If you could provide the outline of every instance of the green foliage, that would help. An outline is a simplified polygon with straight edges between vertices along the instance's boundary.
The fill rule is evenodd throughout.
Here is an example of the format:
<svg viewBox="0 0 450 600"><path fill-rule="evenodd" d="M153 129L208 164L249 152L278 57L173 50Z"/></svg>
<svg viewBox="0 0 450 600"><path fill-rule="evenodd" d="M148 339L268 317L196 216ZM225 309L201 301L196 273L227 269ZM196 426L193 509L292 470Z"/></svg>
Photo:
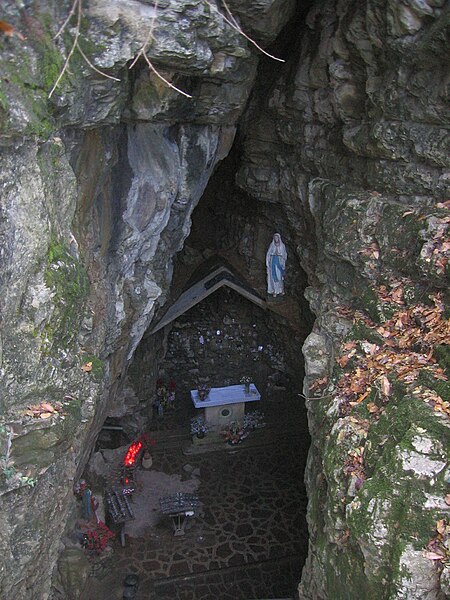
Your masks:
<svg viewBox="0 0 450 600"><path fill-rule="evenodd" d="M363 293L361 297L361 302L364 309L374 322L380 322L379 307L379 299L375 291L371 288L367 287Z"/></svg>
<svg viewBox="0 0 450 600"><path fill-rule="evenodd" d="M429 388L435 391L442 399L447 400L450 398L450 382L435 378L430 372L425 369L422 369L419 374L419 382Z"/></svg>
<svg viewBox="0 0 450 600"><path fill-rule="evenodd" d="M444 370L448 378L450 378L450 344L443 344L435 346L434 351L434 356Z"/></svg>
<svg viewBox="0 0 450 600"><path fill-rule="evenodd" d="M17 471L15 467L11 465L3 466L2 472L7 481L15 480L19 486L26 486L33 487L37 484L37 479L33 477L23 475L21 472Z"/></svg>
<svg viewBox="0 0 450 600"><path fill-rule="evenodd" d="M377 332L370 328L361 321L357 321L353 326L351 330L348 335L348 339L358 341L367 341L379 345L383 344L383 338Z"/></svg>
<svg viewBox="0 0 450 600"><path fill-rule="evenodd" d="M0 110L6 112L9 108L9 103L6 95L3 89L2 88L2 84L0 80Z"/></svg>

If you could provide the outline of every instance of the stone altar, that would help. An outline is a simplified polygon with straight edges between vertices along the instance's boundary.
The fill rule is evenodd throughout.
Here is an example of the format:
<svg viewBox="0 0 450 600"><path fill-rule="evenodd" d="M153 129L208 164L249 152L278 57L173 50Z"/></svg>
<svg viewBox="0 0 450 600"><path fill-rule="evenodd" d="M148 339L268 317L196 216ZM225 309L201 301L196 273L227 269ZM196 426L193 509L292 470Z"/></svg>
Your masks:
<svg viewBox="0 0 450 600"><path fill-rule="evenodd" d="M247 394L243 384L212 388L211 389L208 396L205 400L200 400L199 395L197 390L191 390L190 394L195 408L204 409L205 420L208 426L209 430L219 432L233 421L242 421L245 411L245 403L260 400L261 396L254 384L250 384L250 390Z"/></svg>

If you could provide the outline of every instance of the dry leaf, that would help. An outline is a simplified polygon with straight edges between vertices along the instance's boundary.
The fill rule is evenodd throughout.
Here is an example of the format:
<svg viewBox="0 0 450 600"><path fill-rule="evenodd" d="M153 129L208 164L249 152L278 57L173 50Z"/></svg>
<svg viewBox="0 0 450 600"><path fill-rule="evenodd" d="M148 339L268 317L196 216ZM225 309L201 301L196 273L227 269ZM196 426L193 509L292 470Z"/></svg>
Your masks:
<svg viewBox="0 0 450 600"><path fill-rule="evenodd" d="M365 353L371 355L373 355L376 351L378 349L377 345L366 341L362 341L364 342L361 342L361 346Z"/></svg>
<svg viewBox="0 0 450 600"><path fill-rule="evenodd" d="M92 362L87 362L80 368L85 372L91 372L92 370Z"/></svg>
<svg viewBox="0 0 450 600"><path fill-rule="evenodd" d="M447 494L444 499L446 503L446 504L450 506L450 494Z"/></svg>
<svg viewBox="0 0 450 600"><path fill-rule="evenodd" d="M0 20L0 32L4 33L5 35L9 37L13 37L15 36L22 40L26 39L25 38L21 33L16 31L12 25L6 21Z"/></svg>
<svg viewBox="0 0 450 600"><path fill-rule="evenodd" d="M314 381L310 387L311 392L312 391L316 391L317 389L326 385L328 381L328 377L322 377L324 378L317 379Z"/></svg>
<svg viewBox="0 0 450 600"><path fill-rule="evenodd" d="M343 343L342 349L345 351L348 351L356 348L357 343L353 340L348 342L347 341L344 345Z"/></svg>
<svg viewBox="0 0 450 600"><path fill-rule="evenodd" d="M441 560L445 557L442 555L438 554L434 552L428 551L424 551L423 554L424 557L429 559L432 560Z"/></svg>
<svg viewBox="0 0 450 600"><path fill-rule="evenodd" d="M53 416L53 413L49 412L43 412L39 415L41 419L47 419Z"/></svg>
<svg viewBox="0 0 450 600"><path fill-rule="evenodd" d="M367 404L367 408L370 413L375 413L379 412L379 410L378 406L371 402Z"/></svg>
<svg viewBox="0 0 450 600"><path fill-rule="evenodd" d="M337 359L336 360L336 361L341 368L344 368L348 363L350 359L350 357L346 355L344 355Z"/></svg>
<svg viewBox="0 0 450 600"><path fill-rule="evenodd" d="M444 519L442 519L436 522L436 529L440 534L444 534L446 530L446 524Z"/></svg>
<svg viewBox="0 0 450 600"><path fill-rule="evenodd" d="M382 394L386 396L390 396L392 389L392 387L388 379L385 375L382 375L380 379L380 386Z"/></svg>
<svg viewBox="0 0 450 600"><path fill-rule="evenodd" d="M371 388L370 387L367 391L358 397L357 402L358 404L362 402L370 393L371 392Z"/></svg>
<svg viewBox="0 0 450 600"><path fill-rule="evenodd" d="M45 402L42 402L40 406L41 409L47 412L55 412L55 411L54 407L50 404Z"/></svg>

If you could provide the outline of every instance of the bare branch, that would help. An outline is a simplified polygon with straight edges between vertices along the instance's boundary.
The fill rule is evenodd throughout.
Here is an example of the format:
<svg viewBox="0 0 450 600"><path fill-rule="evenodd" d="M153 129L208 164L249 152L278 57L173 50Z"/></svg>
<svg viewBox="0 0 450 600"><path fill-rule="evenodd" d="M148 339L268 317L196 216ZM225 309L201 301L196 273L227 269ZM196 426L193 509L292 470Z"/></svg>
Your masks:
<svg viewBox="0 0 450 600"><path fill-rule="evenodd" d="M99 74L106 78L117 81L121 80L104 72L99 69L90 61L81 48L78 41L80 36L80 32L82 11L82 0L74 0L70 11L66 19L55 36L54 39L58 38L66 28L77 8L77 21L75 29L75 35L73 43L59 75L48 96L49 99L53 94L59 84L67 69L71 58L76 48L79 51L82 57L89 67Z"/></svg>
<svg viewBox="0 0 450 600"><path fill-rule="evenodd" d="M238 29L240 26L237 20L231 12L231 11L226 2L224 1L226 0L222 0L223 5L230 19Z"/></svg>
<svg viewBox="0 0 450 600"><path fill-rule="evenodd" d="M165 78L159 72L153 65L145 52L143 52L143 56L152 72L159 78L167 85L172 89L183 95L188 98L192 98L192 96L180 89L170 82Z"/></svg>
<svg viewBox="0 0 450 600"><path fill-rule="evenodd" d="M78 38L80 34L81 14L81 0L75 0L71 10L75 10L75 6L78 8L77 17L77 22L74 41L60 73L57 79L48 96L48 98L52 98L51 97L62 78L68 67L69 62L77 46ZM66 20L64 27L67 25L68 21Z"/></svg>
<svg viewBox="0 0 450 600"><path fill-rule="evenodd" d="M102 71L93 65L91 61L86 56L81 48L77 42L76 46L81 55L90 68L104 77L113 80L120 82L121 80L118 78L110 75Z"/></svg>
<svg viewBox="0 0 450 600"><path fill-rule="evenodd" d="M154 66L150 60L147 54L147 49L150 43L153 38L153 33L155 26L156 22L156 18L158 6L158 0L154 4L155 11L152 18L149 31L147 35L146 39L143 45L131 63L129 69L133 68L140 57L143 57L152 72L167 85L172 89L183 95L188 98L192 98L192 96L177 87L166 79Z"/></svg>
<svg viewBox="0 0 450 600"><path fill-rule="evenodd" d="M272 55L266 51L244 32L241 27L236 24L237 23L236 19L232 16L231 12L226 4L227 3L223 0L222 1L227 12L231 17L231 18L226 17L219 9L208 0L204 0L207 5L221 15L224 20L235 30L252 44L260 51L267 56L272 59L281 62L285 62L285 60Z"/></svg>
<svg viewBox="0 0 450 600"><path fill-rule="evenodd" d="M68 24L75 12L76 7L79 2L79 0L74 0L73 4L67 17L63 24L61 26L57 33L54 37L55 40L60 36L67 26Z"/></svg>
<svg viewBox="0 0 450 600"><path fill-rule="evenodd" d="M151 39L153 38L153 33L156 21L156 16L158 8L159 0L156 0L154 7L154 12L146 39L143 45L133 60L129 68L129 69L133 68L138 60L146 51Z"/></svg>

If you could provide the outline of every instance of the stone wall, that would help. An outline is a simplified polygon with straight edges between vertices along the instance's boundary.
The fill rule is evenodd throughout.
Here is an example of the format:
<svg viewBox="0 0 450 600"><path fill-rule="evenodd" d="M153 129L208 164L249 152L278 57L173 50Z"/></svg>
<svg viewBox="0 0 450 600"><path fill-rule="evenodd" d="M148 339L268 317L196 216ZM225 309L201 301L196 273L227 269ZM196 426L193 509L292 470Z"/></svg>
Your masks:
<svg viewBox="0 0 450 600"><path fill-rule="evenodd" d="M176 382L178 392L189 399L189 390L195 389L199 381L208 382L212 388L238 384L243 375L249 375L263 396L272 399L280 394L293 393L302 389L303 368L298 359L298 350L304 337L296 333L277 315L264 310L227 288L220 289L174 321L167 336L164 357L158 361L159 377ZM141 374L151 367L145 338L137 353L132 369L132 385L142 396L151 399L155 378L151 382Z"/></svg>

